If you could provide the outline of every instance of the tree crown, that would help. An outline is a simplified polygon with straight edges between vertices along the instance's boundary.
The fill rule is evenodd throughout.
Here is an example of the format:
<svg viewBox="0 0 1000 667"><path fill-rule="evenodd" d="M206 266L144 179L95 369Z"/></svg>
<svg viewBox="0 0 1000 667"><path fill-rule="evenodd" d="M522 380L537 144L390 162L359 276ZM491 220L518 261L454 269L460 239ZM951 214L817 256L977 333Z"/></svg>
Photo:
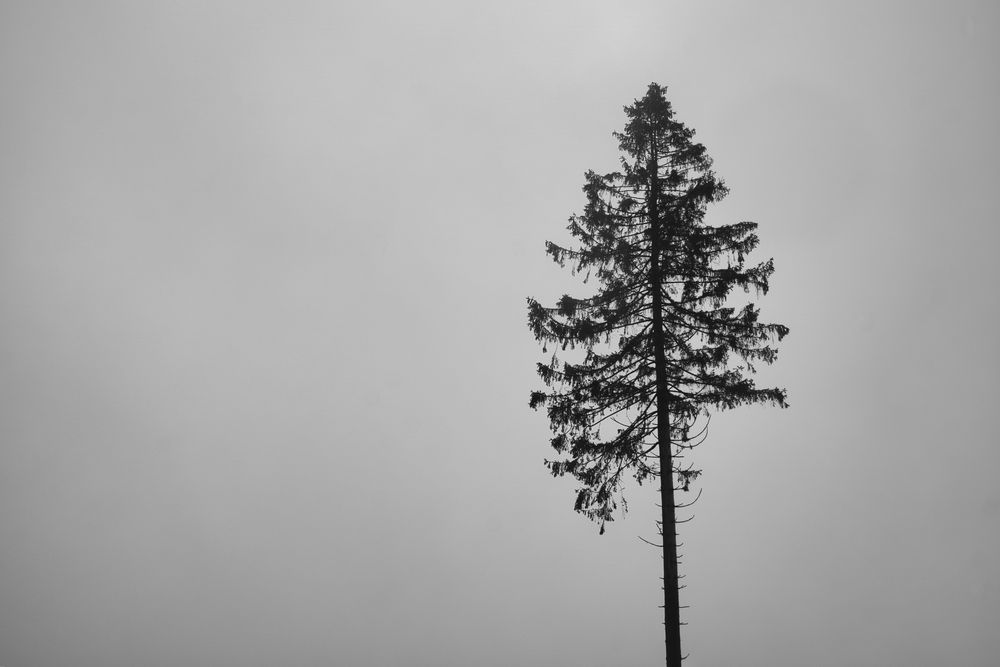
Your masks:
<svg viewBox="0 0 1000 667"><path fill-rule="evenodd" d="M724 182L716 176L704 146L694 141L694 132L675 119L664 88L653 82L644 97L625 107L627 122L622 131L614 133L621 151L620 170L604 174L587 171L583 190L587 201L581 214L570 216L568 230L578 244L569 248L547 241L546 250L557 263L596 280L599 288L587 298L564 295L550 308L528 298L528 325L538 341L561 348L536 368L547 390L531 392L529 406L546 409L553 434L551 444L560 457L545 462L554 476L571 474L581 483L574 508L604 526L618 506L625 472L641 483L647 478L674 475L675 484L686 490L700 472L684 462L684 453L703 441L709 411L762 402L787 407L785 389L756 387L753 378L756 363L772 364L777 354L775 343L789 333L786 326L760 322L758 309L751 301L739 306L730 303L734 289L757 295L766 293L774 261L748 264L746 258L759 244L753 221L713 226L704 223L707 206L728 194ZM659 470L657 428L659 419L668 420L673 470ZM658 346L665 358L666 377L658 382L654 368ZM656 392L665 392L668 410L660 416Z"/></svg>

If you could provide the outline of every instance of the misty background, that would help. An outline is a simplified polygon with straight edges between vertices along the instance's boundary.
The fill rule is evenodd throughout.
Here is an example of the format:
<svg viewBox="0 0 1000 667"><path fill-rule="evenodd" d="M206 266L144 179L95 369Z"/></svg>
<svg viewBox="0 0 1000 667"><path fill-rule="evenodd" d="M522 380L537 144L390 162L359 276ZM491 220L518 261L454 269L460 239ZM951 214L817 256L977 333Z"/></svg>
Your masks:
<svg viewBox="0 0 1000 667"><path fill-rule="evenodd" d="M545 239L567 241L566 218L583 207L583 171L615 169L623 109L653 81L666 85L678 118L697 131L732 193L706 217L708 224L755 220L762 240L754 259L776 258L771 293L760 300L764 318L791 327L776 364L758 374L760 384L788 387L790 410L748 409L718 415L694 460L705 472L695 520L681 526L685 650L692 665L994 665L1000 653L1000 469L997 228L1000 9L995 2L858 2L28 2L0 3L0 665L7 667L132 667L304 665L465 667L650 665L662 663L660 555L636 537L655 538L655 486L632 489L629 511L604 534L572 511L573 481L548 477L548 420L526 408L540 351L525 325L525 296L551 303L562 293L588 291L543 254Z"/></svg>

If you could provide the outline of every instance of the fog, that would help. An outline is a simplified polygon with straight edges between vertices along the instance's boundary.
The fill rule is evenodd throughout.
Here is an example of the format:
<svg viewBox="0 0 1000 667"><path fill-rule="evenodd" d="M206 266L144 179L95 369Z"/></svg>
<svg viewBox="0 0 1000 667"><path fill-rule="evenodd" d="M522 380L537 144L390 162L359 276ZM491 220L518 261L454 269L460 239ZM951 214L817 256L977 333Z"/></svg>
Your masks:
<svg viewBox="0 0 1000 667"><path fill-rule="evenodd" d="M789 410L753 408L718 415L694 461L705 470L695 520L681 526L685 651L691 665L992 665L1000 654L1000 493L997 220L1000 13L995 3L385 2L7 2L0 7L0 659L2 667L143 667L280 665L542 667L662 664L660 554L636 537L655 537L654 487L629 490L630 509L603 534L573 510L573 482L547 475L548 421L526 407L541 352L526 326L525 296L547 301L588 290L544 255L544 240L568 241L565 218L583 208L583 172L614 170L622 110L654 80L666 86L678 118L696 130L732 194L708 212L707 223L756 220L762 243L754 259L776 259L771 292L759 301L765 318L791 327L776 364L761 371L758 382L789 389Z"/></svg>

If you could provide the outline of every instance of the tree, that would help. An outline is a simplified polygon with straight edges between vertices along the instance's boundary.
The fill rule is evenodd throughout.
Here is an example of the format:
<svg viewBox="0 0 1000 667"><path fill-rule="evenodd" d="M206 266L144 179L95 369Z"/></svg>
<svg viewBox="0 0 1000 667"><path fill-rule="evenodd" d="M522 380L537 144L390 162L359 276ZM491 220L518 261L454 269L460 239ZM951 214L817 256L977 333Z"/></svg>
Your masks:
<svg viewBox="0 0 1000 667"><path fill-rule="evenodd" d="M626 107L627 125L613 136L619 140L621 171L600 175L590 170L585 176L586 206L582 215L570 216L568 229L579 245L572 249L547 241L546 250L557 263L600 283L596 293L584 299L563 295L552 308L528 298L529 326L547 354L549 344L562 349L536 368L548 391L532 391L529 406L546 408L553 435L550 445L562 456L545 462L554 476L572 475L579 483L574 509L599 523L601 534L620 502L626 510L622 489L628 475L639 481L659 480L662 515L658 527L662 540L666 665L672 667L681 665L676 513L675 491L686 491L701 472L685 462L685 454L705 440L710 410L760 403L787 407L785 389L756 387L752 377L757 363L771 364L776 358L776 345L789 331L784 325L759 322L759 310L747 297L742 305L731 304L733 291L766 294L774 261L747 265L746 256L759 244L753 221L711 227L703 222L707 206L728 194L724 182L715 175L703 145L693 142L694 132L675 119L662 87L653 82L643 98Z"/></svg>

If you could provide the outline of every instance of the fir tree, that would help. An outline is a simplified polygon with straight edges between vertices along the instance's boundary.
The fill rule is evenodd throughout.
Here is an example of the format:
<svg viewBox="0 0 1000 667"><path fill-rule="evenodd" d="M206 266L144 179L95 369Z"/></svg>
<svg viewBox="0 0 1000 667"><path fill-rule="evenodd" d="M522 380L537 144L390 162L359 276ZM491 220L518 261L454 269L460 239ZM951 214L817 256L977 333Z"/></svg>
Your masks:
<svg viewBox="0 0 1000 667"><path fill-rule="evenodd" d="M653 82L645 96L626 108L627 124L622 132L613 134L619 140L621 171L605 174L585 173L585 211L570 218L568 229L578 243L573 249L548 242L546 249L555 261L598 282L597 293L583 299L563 295L552 308L528 298L529 326L546 353L551 344L557 351L536 369L548 390L531 392L530 407L546 409L553 434L551 445L560 456L545 462L554 476L571 475L579 482L574 509L599 523L602 534L620 503L625 510L622 488L626 478L659 480L662 517L659 527L663 549L665 638L668 667L679 667L681 659L676 524L675 491L686 491L701 472L685 462L684 455L704 440L710 411L757 403L787 407L784 389L756 387L752 377L757 363L771 364L776 356L775 342L789 333L785 326L760 322L758 308L746 297L742 306L731 304L734 291L757 295L766 293L774 262L747 264L747 256L758 244L755 222L710 226L703 222L707 206L727 195L725 184L714 173L704 146L693 141L694 132L676 120L663 88Z"/></svg>

